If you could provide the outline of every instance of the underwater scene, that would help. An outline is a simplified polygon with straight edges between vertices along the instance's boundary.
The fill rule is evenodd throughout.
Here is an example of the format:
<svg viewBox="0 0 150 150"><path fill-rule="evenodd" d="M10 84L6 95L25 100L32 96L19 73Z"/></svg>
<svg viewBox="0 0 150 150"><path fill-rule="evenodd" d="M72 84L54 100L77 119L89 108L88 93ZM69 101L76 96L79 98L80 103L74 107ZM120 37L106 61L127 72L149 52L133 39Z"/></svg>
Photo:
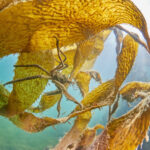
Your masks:
<svg viewBox="0 0 150 150"><path fill-rule="evenodd" d="M145 0L141 1L135 0L44 0L1 0L0 3L0 150L150 150L149 136L150 114L150 15L148 15L150 7L150 0Z"/></svg>

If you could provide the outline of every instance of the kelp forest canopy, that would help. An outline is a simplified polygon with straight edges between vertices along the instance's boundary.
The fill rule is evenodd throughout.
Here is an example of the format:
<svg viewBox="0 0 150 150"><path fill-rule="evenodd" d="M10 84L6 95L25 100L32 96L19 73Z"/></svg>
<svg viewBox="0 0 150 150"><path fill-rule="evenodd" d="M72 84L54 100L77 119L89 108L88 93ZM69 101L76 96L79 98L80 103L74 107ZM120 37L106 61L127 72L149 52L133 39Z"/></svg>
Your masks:
<svg viewBox="0 0 150 150"><path fill-rule="evenodd" d="M74 124L69 132L59 141L54 150L134 150L143 142L144 138L148 139L147 134L149 128L150 118L150 83L133 81L123 86L122 85L124 81L132 69L138 52L138 45L143 46L146 51L150 54L150 38L148 32L146 20L141 12L131 0L32 0L28 1L14 0L0 0L0 59L8 55L17 53L19 54L17 62L14 67L14 75L13 80L0 84L0 115L5 117L18 127L25 131L33 133L42 131L47 127L56 125L67 122L72 118L75 118ZM116 39L116 50L113 52L117 54L117 68L114 77L110 80L104 82L97 70L92 69L98 57L104 49L104 44L110 34L114 34ZM92 128L88 128L88 124L92 117L92 110L105 106L109 107L108 122L105 127L101 123ZM112 119L112 116L119 107L119 100L122 98L130 103L140 98L140 102L132 109L119 118ZM62 111L61 106L63 102L62 97L64 96L76 106L69 114L64 117L59 117ZM50 116L40 118L35 115L51 108L57 104L57 119ZM82 94L82 100L80 101L74 97L69 93L68 88L75 83ZM124 23L128 24L140 30L146 41L141 40L138 34L129 31L120 24ZM56 86L56 90L50 89L47 93L43 92L49 81ZM89 91L90 80L94 79L99 85L91 91ZM33 107L33 103L40 97L40 101L37 107ZM7 85L13 84L12 92L8 92ZM97 129L103 129L102 133L96 135Z"/></svg>

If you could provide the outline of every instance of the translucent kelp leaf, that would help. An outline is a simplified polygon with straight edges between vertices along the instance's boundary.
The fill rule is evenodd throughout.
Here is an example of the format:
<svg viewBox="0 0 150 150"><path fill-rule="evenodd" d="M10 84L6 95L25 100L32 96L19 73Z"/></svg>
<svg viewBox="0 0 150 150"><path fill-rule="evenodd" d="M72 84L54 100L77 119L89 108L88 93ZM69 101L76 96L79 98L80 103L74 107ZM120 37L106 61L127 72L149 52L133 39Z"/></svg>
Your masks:
<svg viewBox="0 0 150 150"><path fill-rule="evenodd" d="M41 1L37 0L33 0L31 1L20 2L15 5L12 5L0 12L0 57L10 54L25 51L49 50L56 47L56 39L53 37L55 36L59 39L60 43L60 47L79 42L86 39L90 37L90 35L94 35L105 29L107 29L117 24L126 23L130 24L136 27L141 30L148 43L150 48L149 36L147 31L147 27L146 22L143 16L137 7L129 0L124 1L124 0L104 0L89 0L84 2L76 0L59 1L55 0L51 1L45 0Z"/></svg>
<svg viewBox="0 0 150 150"><path fill-rule="evenodd" d="M138 50L138 43L134 41L134 39L128 35L124 38L123 43L122 50L118 57L118 65L115 76L115 83L116 89L118 89L122 83L126 78L132 67L136 57Z"/></svg>
<svg viewBox="0 0 150 150"><path fill-rule="evenodd" d="M92 150L96 149L103 150L135 150L138 146L138 145L142 143L143 139L145 138L148 131L149 126L150 122L150 97L148 96L142 100L137 106L126 114L121 117L117 119L112 120L107 126L104 132L100 135L98 137L92 145L88 150ZM105 149L100 146L104 145ZM104 137L107 137L104 142Z"/></svg>
<svg viewBox="0 0 150 150"><path fill-rule="evenodd" d="M99 124L97 125L93 128L89 128L85 129L85 130L82 136L81 135L81 139L77 146L76 150L86 150L92 143L96 136L96 131L99 129L104 129L104 126L103 126Z"/></svg>
<svg viewBox="0 0 150 150"><path fill-rule="evenodd" d="M88 39L83 42L78 46L74 61L74 63L72 75L73 76L75 77L79 71L86 71L92 68L97 57L101 52L102 51L104 46L104 42L107 38L111 31L109 30L105 30L101 32L92 38Z"/></svg>
<svg viewBox="0 0 150 150"><path fill-rule="evenodd" d="M62 70L62 73L66 75L69 75L71 72L73 68L74 57L76 52L76 49L71 49L73 50L68 50L64 52L64 54L66 57L67 58L65 62L63 63L67 64L68 67ZM55 57L58 61L58 56L56 53ZM57 60L55 64L57 67L58 63ZM61 54L62 58L65 58L62 56Z"/></svg>
<svg viewBox="0 0 150 150"><path fill-rule="evenodd" d="M79 86L81 92L83 97L89 92L89 86L91 78L90 74L85 72L79 72L75 78L76 81L78 86Z"/></svg>
<svg viewBox="0 0 150 150"><path fill-rule="evenodd" d="M92 106L96 106L98 105L102 107L107 105L111 105L113 102L115 97L114 94L114 80L110 80L100 85L85 96L81 102L82 103L84 108ZM63 138L55 148L56 150L58 149L65 150L68 146L72 144L76 146L79 141L80 136L84 133L83 132L87 126L92 116L91 112L89 111L86 112L81 114L80 114L75 121L75 122L72 128ZM78 107L75 109L77 110L80 108Z"/></svg>
<svg viewBox="0 0 150 150"><path fill-rule="evenodd" d="M8 110L8 115L13 115L21 112L30 107L37 99L40 95L41 93L44 89L48 81L47 79L31 79L33 80L28 80L20 82L14 83L13 86L13 90L10 95L8 105L7 112ZM18 61L16 65L20 65L37 64L41 66L47 70L48 71L49 71L53 68L54 64L54 60L51 51L45 51L43 52L39 52L35 53L33 52L27 53L23 53L19 56ZM41 75L45 75L45 72L38 68L34 67L19 67L15 68L15 73L14 80L16 79L25 78L30 76Z"/></svg>
<svg viewBox="0 0 150 150"><path fill-rule="evenodd" d="M97 105L102 104L102 106L109 105L111 105L113 102L113 98L112 99L107 99L107 97L109 97L111 95L113 97L114 91L114 80L110 80L106 82L104 82L104 83L100 85L85 96L81 102L83 105L85 107L93 105Z"/></svg>
<svg viewBox="0 0 150 150"><path fill-rule="evenodd" d="M8 91L1 83L0 85L0 109L4 106L8 104L8 98L10 93Z"/></svg>
<svg viewBox="0 0 150 150"><path fill-rule="evenodd" d="M50 126L60 123L60 121L56 119L50 118L49 117L39 118L30 113L25 112L25 113L20 114L10 118L10 122L11 120L15 125L24 130L28 132L37 132L41 131L47 127Z"/></svg>
<svg viewBox="0 0 150 150"><path fill-rule="evenodd" d="M125 99L129 102L134 102L132 101L136 98L135 95L136 97L136 92L141 92L139 91L146 92L150 92L150 83L146 82L129 82L128 84L123 87L120 91L121 96L122 94L123 99Z"/></svg>
<svg viewBox="0 0 150 150"><path fill-rule="evenodd" d="M39 113L45 111L45 110L50 108L54 106L61 98L62 97L61 94L49 95L44 94L41 99L40 103L38 107L31 107L29 110L35 113Z"/></svg>

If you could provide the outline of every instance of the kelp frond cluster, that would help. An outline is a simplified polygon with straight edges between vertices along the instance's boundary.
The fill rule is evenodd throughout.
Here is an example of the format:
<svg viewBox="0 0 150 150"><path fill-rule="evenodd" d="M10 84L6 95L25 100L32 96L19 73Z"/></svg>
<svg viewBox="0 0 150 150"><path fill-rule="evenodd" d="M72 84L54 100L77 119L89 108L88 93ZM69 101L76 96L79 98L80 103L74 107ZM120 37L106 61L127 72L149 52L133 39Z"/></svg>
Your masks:
<svg viewBox="0 0 150 150"><path fill-rule="evenodd" d="M0 58L11 54L20 53L14 70L15 74L13 80L0 85L0 114L6 117L14 124L20 128L28 132L37 132L41 131L47 127L66 122L71 118L76 117L74 124L70 131L66 134L56 146L53 150L135 150L147 135L150 121L150 83L142 82L130 82L123 87L122 84L131 70L138 52L138 45L141 44L150 54L150 39L148 33L147 24L143 15L131 0L31 0L29 1L1 0L0 5ZM91 70L96 60L103 50L104 44L111 32L115 34L117 46L116 45L117 61L117 68L113 79L104 82L99 73ZM71 100L73 105L77 105L68 116L61 118L54 118L48 117L38 118L33 113L40 113L52 107L57 104L58 117L61 112L61 102L63 94L67 99ZM92 128L88 128L88 124L92 117L91 110L103 107L109 105L109 110L108 123L105 127L99 124ZM142 99L137 106L119 118L111 119L112 114L116 111L119 106L120 95L128 102L132 102L138 98ZM79 88L83 98L80 102L73 97L68 91L68 87L73 84L77 84ZM141 40L137 34L130 32L118 24L127 23L139 29L142 33L146 41L146 43ZM43 91L47 85L50 79L58 89L43 94ZM89 93L89 85L92 78L100 84ZM31 106L38 98L42 94L39 105L36 107ZM13 88L10 93L6 88L6 84L13 84ZM102 133L96 137L96 130L103 129ZM123 33L124 31L127 34L124 38Z"/></svg>

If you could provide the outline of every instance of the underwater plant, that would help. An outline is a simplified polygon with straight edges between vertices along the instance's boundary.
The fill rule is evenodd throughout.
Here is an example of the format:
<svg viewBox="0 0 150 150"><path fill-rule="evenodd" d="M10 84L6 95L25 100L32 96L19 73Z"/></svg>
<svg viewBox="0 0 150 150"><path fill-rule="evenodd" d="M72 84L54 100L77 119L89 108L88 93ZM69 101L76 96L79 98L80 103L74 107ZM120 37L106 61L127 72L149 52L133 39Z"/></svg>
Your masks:
<svg viewBox="0 0 150 150"><path fill-rule="evenodd" d="M137 56L139 44L143 46L148 53L150 53L150 38L148 32L146 20L143 15L131 0L44 0L10 1L4 0L0 2L0 58L11 54L20 53L14 70L15 74L13 80L0 85L0 115L6 117L14 124L25 131L33 133L42 131L47 127L67 122L72 118L76 118L71 129L59 142L53 149L56 150L134 150L143 142L144 138L148 139L147 134L149 128L150 118L150 82L140 82L136 81L130 82L122 87L124 81L131 70ZM92 70L95 62L103 50L105 41L112 32L115 34L116 40L117 67L114 78L105 82L104 83L99 73ZM105 106L109 106L108 122L106 126L99 124L92 128L88 128L88 124L92 117L92 110ZM130 102L140 99L139 104L119 118L112 119L112 116L119 107L119 101L121 97ZM70 113L64 117L59 117L61 113L61 105L63 96L74 103L71 104L76 106ZM46 117L39 118L35 115L53 107L56 103L57 106L58 118ZM80 102L69 93L68 88L74 84L78 85L83 98ZM146 42L142 41L138 35L129 31L121 25L119 25L125 23L131 25L140 30L144 37ZM43 93L43 92L49 81L55 85L58 89ZM92 78L100 84L90 92L89 85ZM10 93L6 87L8 84L12 84L13 88ZM37 107L32 106L40 96L40 101ZM98 129L104 129L98 136L96 133Z"/></svg>

